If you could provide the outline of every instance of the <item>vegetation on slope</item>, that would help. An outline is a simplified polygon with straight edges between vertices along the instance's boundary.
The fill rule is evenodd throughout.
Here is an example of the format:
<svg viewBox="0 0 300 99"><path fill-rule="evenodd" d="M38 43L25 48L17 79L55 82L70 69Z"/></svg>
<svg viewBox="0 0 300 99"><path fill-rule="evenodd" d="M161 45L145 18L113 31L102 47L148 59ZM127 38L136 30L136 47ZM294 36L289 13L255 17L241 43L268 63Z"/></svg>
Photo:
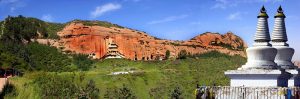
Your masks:
<svg viewBox="0 0 300 99"><path fill-rule="evenodd" d="M62 90L72 85L80 85L84 86L91 80L93 80L96 88L100 90L99 98L110 98L123 97L120 91L124 91L131 96L139 99L148 98L156 99L157 98L170 98L174 92L180 92L180 97L189 98L194 98L193 92L196 84L205 85L229 85L229 79L224 75L224 71L227 70L235 69L240 66L245 62L245 58L238 56L230 56L216 52L209 52L209 53L190 56L185 59L176 60L156 61L133 61L121 59L111 59L95 62L93 67L87 71L83 71L63 72L57 74L56 72L50 72L42 73L38 72L28 73L23 77L16 77L11 79L11 82L15 85L17 96L9 95L6 97L12 97L16 98L24 96L37 97L44 97L42 92L36 90L47 89L53 88L50 85L56 85L62 87L54 87L58 90ZM46 75L51 74L61 77L65 77L65 79L61 78L63 80L56 79L55 82L50 82L49 81L49 86L40 87L43 85L38 83L37 84L37 79L45 76ZM128 74L114 75L110 75L114 72L119 72L121 71L135 71L134 73ZM21 91L28 87L32 89L32 93L25 92ZM84 74L84 79L82 82L76 81ZM45 78L42 80L50 81L54 78ZM66 82L70 84L64 84L59 82ZM58 93L52 93L55 94L60 94Z"/></svg>
<svg viewBox="0 0 300 99"><path fill-rule="evenodd" d="M39 71L60 72L70 71L83 70L88 70L91 65L94 61L87 59L87 57L82 55L74 55L68 56L59 52L56 48L47 46L48 45L42 45L34 42L26 45L13 43L4 43L0 42L0 67L3 68L15 68L21 71Z"/></svg>
<svg viewBox="0 0 300 99"><path fill-rule="evenodd" d="M20 16L14 17L8 16L2 24L3 33L1 36L1 40L10 41L12 41L21 42L25 40L29 42L30 42L30 39L35 38L39 36L46 37L48 36L47 33L45 26L46 25L45 22L35 18L31 18L29 17L27 18L23 16L19 15Z"/></svg>
<svg viewBox="0 0 300 99"><path fill-rule="evenodd" d="M115 24L105 21L99 21L93 20L95 21L85 20L79 20L77 19L70 22L74 22L83 23L83 25L90 26L101 26L109 28L111 27L124 28L124 27L117 24Z"/></svg>
<svg viewBox="0 0 300 99"><path fill-rule="evenodd" d="M61 29L63 24L50 23L46 23L38 19L32 18L22 17L24 16L11 17L9 16L2 25L4 31L0 38L0 68L15 68L21 71L48 71L53 72L74 71L78 69L81 70L88 70L88 67L94 62L84 57L77 55L67 56L59 52L57 48L47 46L32 42L32 44L30 39L36 38L39 34L45 37L48 37L48 33L47 30L52 30L52 32L49 32L51 37L56 37L53 33L57 30ZM24 41L29 42L29 43L24 43ZM49 27L46 29L47 25Z"/></svg>
<svg viewBox="0 0 300 99"><path fill-rule="evenodd" d="M136 98L140 99L149 98L155 99L160 98L168 98L175 97L194 98L194 89L196 84L205 85L228 85L229 81L224 74L224 70L235 69L240 66L245 62L245 58L238 56L231 56L214 51L205 54L191 55L183 51L181 55L183 58L176 60L154 61L133 61L122 59L112 59L97 61L88 60L84 55L66 55L61 53L58 49L44 45L29 41L30 39L35 38L39 35L37 31L45 31L43 35L47 37L55 38L54 32L60 29L55 25L62 26L62 24L51 24L53 25L52 29L44 27L48 24L35 19L19 16L17 17L11 17L5 26L0 42L0 68L15 68L24 73L24 77L16 77L10 78L11 85L9 85L10 90L4 90L4 98L22 98L26 97L31 99L50 98L105 98L109 99L114 98ZM132 72L134 73L116 75L119 72ZM23 43L25 39L29 43ZM25 21L18 24L17 23L21 21ZM49 33L49 29L53 31Z"/></svg>
<svg viewBox="0 0 300 99"><path fill-rule="evenodd" d="M61 31L61 29L62 31L65 26L65 24L59 23L49 23L49 21L46 25L46 29L48 34L48 37L46 38L53 39L59 39L59 35L58 37L57 32Z"/></svg>
<svg viewBox="0 0 300 99"><path fill-rule="evenodd" d="M0 30L0 35L2 34L2 30L4 30L3 37L4 36L3 38L19 40L17 39L24 39L28 41L30 41L30 39L39 37L42 38L58 39L59 38L57 34L57 32L62 30L64 28L65 24L59 23L55 23L45 22L36 18L26 17L25 17L21 15L15 17L11 16L8 16L5 20L0 22L1 27Z"/></svg>

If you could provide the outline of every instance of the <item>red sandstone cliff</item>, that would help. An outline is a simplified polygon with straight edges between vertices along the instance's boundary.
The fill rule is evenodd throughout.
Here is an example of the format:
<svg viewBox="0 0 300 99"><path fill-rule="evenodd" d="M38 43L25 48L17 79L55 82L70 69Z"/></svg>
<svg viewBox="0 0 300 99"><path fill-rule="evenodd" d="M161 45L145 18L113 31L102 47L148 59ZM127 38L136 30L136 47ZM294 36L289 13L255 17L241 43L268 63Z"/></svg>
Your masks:
<svg viewBox="0 0 300 99"><path fill-rule="evenodd" d="M108 43L111 41L115 42L118 46L119 52L123 54L126 58L134 60L152 60L162 58L165 56L165 53L168 49L171 53L171 57L175 58L181 50L185 50L191 54L202 53L213 50L217 50L223 53L231 55L237 55L246 56L243 50L246 45L244 41L239 37L230 32L223 35L215 33L210 33L208 32L195 37L190 40L183 41L161 40L151 36L143 32L131 29L118 27L107 27L96 25L91 25L87 26L80 22L71 22L61 31L57 33L60 37L60 40L56 41L50 40L50 42L44 41L39 42L46 42L61 49L67 53L73 52L71 53L94 54L96 59L100 59L104 57L107 52L108 47Z"/></svg>

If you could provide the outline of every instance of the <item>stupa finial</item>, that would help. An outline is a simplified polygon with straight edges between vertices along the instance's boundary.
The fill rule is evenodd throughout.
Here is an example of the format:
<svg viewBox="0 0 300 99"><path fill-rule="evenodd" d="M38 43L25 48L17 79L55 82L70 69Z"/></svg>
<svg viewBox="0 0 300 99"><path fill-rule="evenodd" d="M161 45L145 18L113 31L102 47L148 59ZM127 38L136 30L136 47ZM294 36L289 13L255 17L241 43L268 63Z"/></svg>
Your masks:
<svg viewBox="0 0 300 99"><path fill-rule="evenodd" d="M265 9L264 5L263 5L260 11L262 13L266 13L266 9Z"/></svg>
<svg viewBox="0 0 300 99"><path fill-rule="evenodd" d="M283 13L283 9L282 9L281 5L280 5L277 11L279 13Z"/></svg>
<svg viewBox="0 0 300 99"><path fill-rule="evenodd" d="M261 17L267 17L268 19L269 15L268 17L267 12L264 6L263 5L258 16L258 18Z"/></svg>
<svg viewBox="0 0 300 99"><path fill-rule="evenodd" d="M281 4L277 10L277 14L275 15L275 19L277 17L281 17L286 18L286 17L282 8L281 6Z"/></svg>

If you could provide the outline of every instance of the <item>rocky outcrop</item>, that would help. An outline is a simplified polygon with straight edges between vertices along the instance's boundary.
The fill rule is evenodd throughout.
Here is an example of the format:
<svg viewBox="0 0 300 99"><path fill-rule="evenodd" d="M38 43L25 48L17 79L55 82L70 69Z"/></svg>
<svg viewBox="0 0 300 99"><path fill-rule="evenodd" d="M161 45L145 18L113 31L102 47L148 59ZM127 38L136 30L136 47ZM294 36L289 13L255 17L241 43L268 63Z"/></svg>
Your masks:
<svg viewBox="0 0 300 99"><path fill-rule="evenodd" d="M294 65L300 67L300 61L296 61L295 60Z"/></svg>
<svg viewBox="0 0 300 99"><path fill-rule="evenodd" d="M92 57L99 59L103 58L107 52L108 48L108 44L112 41L116 43L118 47L119 52L123 54L127 59L136 60L150 60L163 59L167 50L171 51L170 52L170 57L176 58L178 53L182 50L186 50L190 54L202 53L210 51L215 50L231 55L238 55L245 56L244 49L246 46L245 42L239 37L230 32L223 35L216 33L212 33L208 32L195 37L190 40L183 41L179 41L167 40L158 39L143 32L127 28L121 27L108 27L97 25L85 25L80 22L71 22L61 31L57 33L60 37L60 40L56 41L50 40L46 43L61 49L67 53L80 53L84 54L95 55Z"/></svg>

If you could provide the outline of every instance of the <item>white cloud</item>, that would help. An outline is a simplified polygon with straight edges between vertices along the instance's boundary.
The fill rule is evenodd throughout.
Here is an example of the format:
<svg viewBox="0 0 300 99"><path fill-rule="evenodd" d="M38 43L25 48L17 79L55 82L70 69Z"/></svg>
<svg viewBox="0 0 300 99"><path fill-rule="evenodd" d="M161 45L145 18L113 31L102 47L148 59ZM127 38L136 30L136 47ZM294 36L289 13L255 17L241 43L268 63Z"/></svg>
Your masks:
<svg viewBox="0 0 300 99"><path fill-rule="evenodd" d="M21 1L22 0L0 0L0 6L7 6L8 7L10 12L12 13L16 12L14 11L18 9L19 8L27 6L26 5L26 3Z"/></svg>
<svg viewBox="0 0 300 99"><path fill-rule="evenodd" d="M46 15L43 15L41 19L48 22L53 22L54 18L53 19L52 15L48 14L44 14Z"/></svg>
<svg viewBox="0 0 300 99"><path fill-rule="evenodd" d="M19 0L0 0L1 3L3 3L7 4L19 2Z"/></svg>
<svg viewBox="0 0 300 99"><path fill-rule="evenodd" d="M202 22L198 21L194 22L189 23L192 25L202 25Z"/></svg>
<svg viewBox="0 0 300 99"><path fill-rule="evenodd" d="M127 1L138 2L142 0L140 0L124 0L122 1L129 2Z"/></svg>
<svg viewBox="0 0 300 99"><path fill-rule="evenodd" d="M134 2L138 2L142 0L133 0Z"/></svg>
<svg viewBox="0 0 300 99"><path fill-rule="evenodd" d="M177 16L172 16L164 18L160 20L156 20L146 23L148 24L152 24L150 25L155 24L156 24L168 22L175 21L181 19L183 19L189 16L187 15L181 15Z"/></svg>
<svg viewBox="0 0 300 99"><path fill-rule="evenodd" d="M210 8L215 9L219 9L217 8L221 9L225 9L229 7L239 6L237 5L242 4L257 3L263 3L261 2L265 3L269 3L267 2L272 3L279 3L284 1L282 0L215 0L216 3Z"/></svg>
<svg viewBox="0 0 300 99"><path fill-rule="evenodd" d="M243 15L239 12L237 12L235 13L230 14L227 18L229 20L241 20L243 18L241 16Z"/></svg>
<svg viewBox="0 0 300 99"><path fill-rule="evenodd" d="M103 15L105 13L119 9L122 7L120 4L108 3L109 4L105 4L101 6L97 6L94 11L92 11L90 15L91 15L91 18L96 18Z"/></svg>
<svg viewBox="0 0 300 99"><path fill-rule="evenodd" d="M279 2L283 2L283 0L275 0L273 1L274 3Z"/></svg>
<svg viewBox="0 0 300 99"><path fill-rule="evenodd" d="M216 0L217 3L216 4L212 6L212 9L220 8L223 9L227 8L228 4L229 6L229 1L225 0Z"/></svg>

